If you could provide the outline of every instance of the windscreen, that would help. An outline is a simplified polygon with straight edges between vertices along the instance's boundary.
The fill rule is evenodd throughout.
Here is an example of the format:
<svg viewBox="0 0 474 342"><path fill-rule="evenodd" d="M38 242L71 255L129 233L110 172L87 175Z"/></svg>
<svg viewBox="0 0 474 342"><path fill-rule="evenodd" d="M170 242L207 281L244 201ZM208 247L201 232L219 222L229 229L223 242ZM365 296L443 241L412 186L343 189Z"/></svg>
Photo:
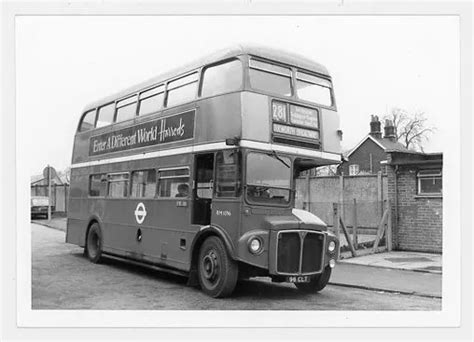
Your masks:
<svg viewBox="0 0 474 342"><path fill-rule="evenodd" d="M246 193L249 201L258 203L281 204L288 204L290 199L291 179L291 162L289 158L273 154L253 153L249 153L247 157Z"/></svg>

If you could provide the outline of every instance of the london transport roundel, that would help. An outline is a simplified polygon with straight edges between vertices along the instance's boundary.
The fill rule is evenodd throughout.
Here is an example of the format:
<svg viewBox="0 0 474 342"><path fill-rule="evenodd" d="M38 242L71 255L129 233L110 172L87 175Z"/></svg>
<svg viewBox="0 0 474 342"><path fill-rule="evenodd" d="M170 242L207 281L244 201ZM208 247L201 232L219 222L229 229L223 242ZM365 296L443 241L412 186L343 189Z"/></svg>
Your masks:
<svg viewBox="0 0 474 342"><path fill-rule="evenodd" d="M141 201L137 206L134 212L135 217L138 224L142 224L147 214L145 206Z"/></svg>

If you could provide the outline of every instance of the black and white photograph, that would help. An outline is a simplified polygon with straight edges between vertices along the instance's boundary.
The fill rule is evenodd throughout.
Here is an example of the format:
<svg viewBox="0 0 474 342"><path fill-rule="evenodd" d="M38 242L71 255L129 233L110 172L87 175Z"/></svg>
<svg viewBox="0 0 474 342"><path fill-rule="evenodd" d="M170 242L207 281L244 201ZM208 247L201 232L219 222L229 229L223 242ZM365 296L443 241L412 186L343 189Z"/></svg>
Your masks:
<svg viewBox="0 0 474 342"><path fill-rule="evenodd" d="M459 328L467 317L461 314L461 279L471 260L460 255L471 246L460 238L472 236L470 222L461 222L461 185L460 178L472 175L472 138L464 120L462 65L462 25L459 14L398 11L337 12L346 4L340 0L331 11L319 12L308 4L280 11L267 4L239 3L241 7L191 7L150 5L114 7L100 2L89 8L80 2L58 3L59 7L11 6L6 26L11 34L1 45L15 48L13 54L4 54L12 69L5 73L14 115L8 121L11 138L15 198L13 242L17 328L211 328L384 327ZM330 338L330 330L320 336ZM438 337L448 338L447 330Z"/></svg>

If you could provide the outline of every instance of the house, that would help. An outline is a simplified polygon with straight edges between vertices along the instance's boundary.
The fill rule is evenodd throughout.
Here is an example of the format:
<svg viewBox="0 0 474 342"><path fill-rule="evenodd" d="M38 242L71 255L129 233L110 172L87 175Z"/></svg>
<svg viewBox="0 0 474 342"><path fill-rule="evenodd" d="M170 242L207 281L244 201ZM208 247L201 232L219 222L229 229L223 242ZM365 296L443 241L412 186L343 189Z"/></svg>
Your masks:
<svg viewBox="0 0 474 342"><path fill-rule="evenodd" d="M68 178L65 173L57 173L55 171L51 178L51 200L54 206L56 212L65 212L67 207L67 199L69 191L69 185ZM31 196L48 196L49 191L48 188L48 179L42 173L37 175L31 176L30 181L31 192Z"/></svg>
<svg viewBox="0 0 474 342"><path fill-rule="evenodd" d="M384 130L384 134L382 138L381 125L378 116L371 115L370 130L369 134L362 139L359 143L344 156L344 160L338 167L338 174L350 175L367 174L375 174L381 170L385 175L385 166L380 162L387 160L387 151L409 151L405 146L398 142L396 136L396 128L391 120L386 120Z"/></svg>
<svg viewBox="0 0 474 342"><path fill-rule="evenodd" d="M443 158L442 153L421 153L413 151L388 151L387 161L383 163L387 165L388 192L387 196L392 208L392 226L394 227L392 244L395 249L402 250L442 253L442 214L443 210L442 197L442 172Z"/></svg>

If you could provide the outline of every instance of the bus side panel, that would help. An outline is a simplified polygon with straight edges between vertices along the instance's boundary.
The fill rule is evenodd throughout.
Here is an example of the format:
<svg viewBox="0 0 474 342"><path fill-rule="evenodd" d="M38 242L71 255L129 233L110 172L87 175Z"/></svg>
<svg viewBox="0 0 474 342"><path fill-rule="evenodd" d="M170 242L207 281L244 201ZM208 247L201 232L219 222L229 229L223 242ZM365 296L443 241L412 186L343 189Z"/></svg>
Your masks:
<svg viewBox="0 0 474 342"><path fill-rule="evenodd" d="M232 240L234 247L234 251L232 251L233 254L236 253L236 248L240 236L241 204L241 198L232 199L218 198L214 197L212 204L211 224L222 228Z"/></svg>
<svg viewBox="0 0 474 342"><path fill-rule="evenodd" d="M266 142L266 143L270 142L271 134L270 114L268 96L249 92L241 92L242 101L242 139Z"/></svg>
<svg viewBox="0 0 474 342"><path fill-rule="evenodd" d="M66 242L69 243L78 245L82 247L85 245L85 236L90 215L87 209L88 200L87 198L88 194L89 176L88 171L85 167L81 169L71 169L71 175L70 188L68 204L67 221Z"/></svg>
<svg viewBox="0 0 474 342"><path fill-rule="evenodd" d="M209 142L222 141L228 138L232 138L241 136L241 104L240 93L231 93L198 101L198 108L196 118L195 142L199 144Z"/></svg>
<svg viewBox="0 0 474 342"><path fill-rule="evenodd" d="M189 231L190 210L189 206L182 206L186 200L181 200L178 208L176 199L137 199L108 199L106 204L103 227L104 250L113 253L139 260L162 264L184 270L189 270L190 251L186 248L181 248L184 241L184 247L189 246L195 233ZM140 202L146 213L145 219L139 224L135 213Z"/></svg>
<svg viewBox="0 0 474 342"><path fill-rule="evenodd" d="M153 261L165 264L183 270L189 270L191 256L189 248L198 228L190 225L191 210L190 199L174 198L161 199L154 202L154 207L150 213L150 220L153 226L143 231L142 246L142 251L146 257L151 257Z"/></svg>
<svg viewBox="0 0 474 342"><path fill-rule="evenodd" d="M341 140L337 132L340 126L339 114L335 111L321 108L321 130L322 144L322 148L324 152L337 153L337 154L341 153Z"/></svg>

